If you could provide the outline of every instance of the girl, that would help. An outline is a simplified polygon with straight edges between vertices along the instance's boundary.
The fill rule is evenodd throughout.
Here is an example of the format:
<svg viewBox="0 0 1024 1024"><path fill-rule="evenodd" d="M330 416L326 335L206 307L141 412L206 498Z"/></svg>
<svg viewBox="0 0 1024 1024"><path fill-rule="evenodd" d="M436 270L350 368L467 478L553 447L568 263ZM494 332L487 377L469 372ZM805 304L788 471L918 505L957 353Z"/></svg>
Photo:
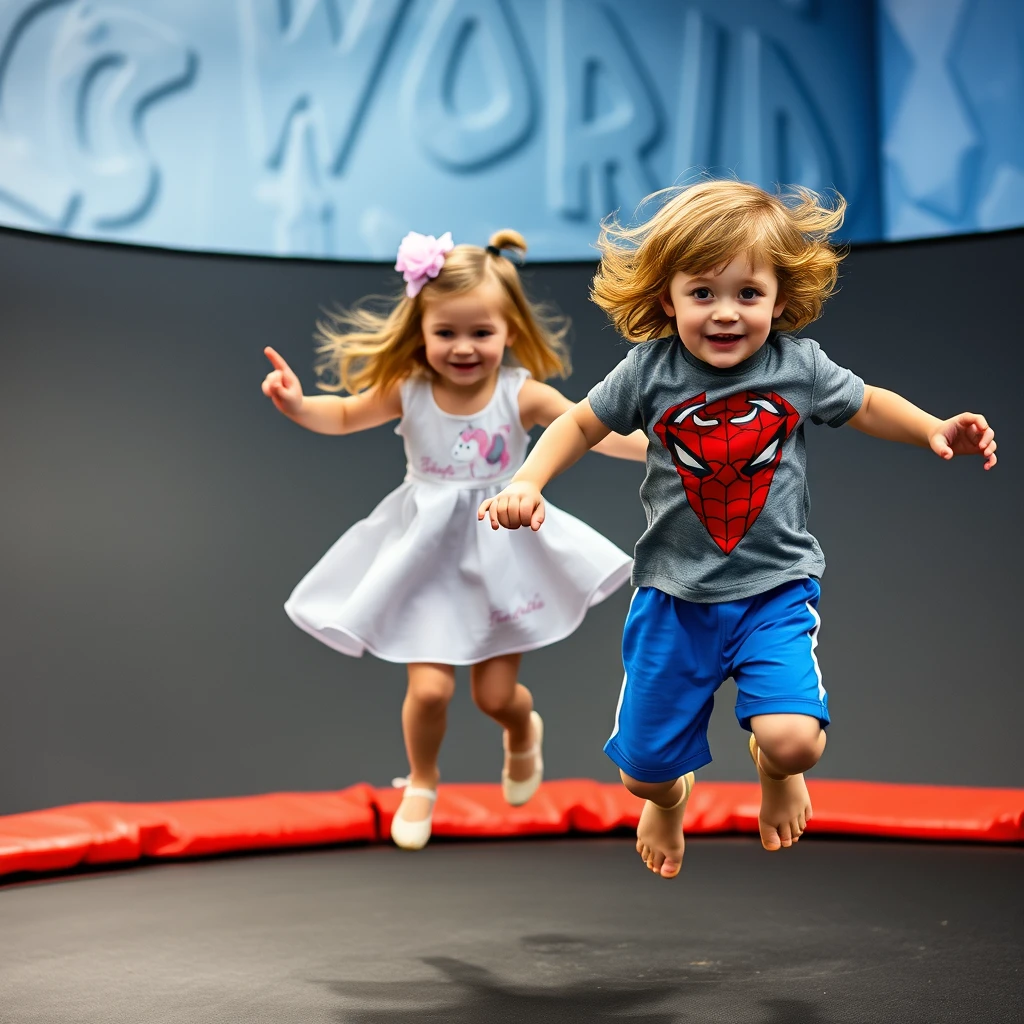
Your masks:
<svg viewBox="0 0 1024 1024"><path fill-rule="evenodd" d="M943 421L833 363L814 341L794 334L816 318L835 285L840 255L827 242L842 221L844 201L830 207L806 189L783 198L739 181L707 181L677 192L648 221L633 229L609 225L599 241L603 255L591 296L636 347L582 402L552 424L506 490L479 508L495 526L540 528L545 516L541 488L614 430L626 434L642 426L651 440L642 491L649 526L636 546L633 579L637 586L622 637L625 674L611 738L605 748L629 791L645 799L636 847L649 868L665 878L679 873L683 854L682 821L695 770L711 762L706 733L715 690L731 674L737 683L737 719L751 734L748 745L761 782L760 833L764 848L773 851L797 843L812 813L803 774L821 757L829 715L817 657L819 578L825 565L820 546L807 529L804 424L809 420L929 448L938 456L981 455L987 470L996 464L994 433L982 416L967 412Z"/></svg>
<svg viewBox="0 0 1024 1024"><path fill-rule="evenodd" d="M525 240L515 231L501 231L483 248L411 233L402 241L396 265L406 280L405 292L385 315L360 306L320 325L319 374L338 383L318 385L325 390L348 390L349 396L304 397L298 379L278 353L265 349L273 367L261 386L278 410L303 427L326 434L354 433L398 418L407 458L406 481L339 539L295 589L284 608L297 625L340 652L358 657L365 651L408 666L408 688L401 717L411 773L390 834L399 847L419 850L428 841L439 773L437 762L457 665L469 665L472 695L477 706L504 728L503 795L511 805L526 803L542 781L542 723L529 692L516 678L522 652L553 643L575 630L588 610L628 580L631 558L577 519L552 508L545 537L510 534L496 546L473 514L481 501L501 489L524 460L530 428L549 424L573 403L541 380L568 371L565 329L526 299L512 255L526 253ZM644 460L647 441L641 433L631 438L610 438L600 449L613 456Z"/></svg>

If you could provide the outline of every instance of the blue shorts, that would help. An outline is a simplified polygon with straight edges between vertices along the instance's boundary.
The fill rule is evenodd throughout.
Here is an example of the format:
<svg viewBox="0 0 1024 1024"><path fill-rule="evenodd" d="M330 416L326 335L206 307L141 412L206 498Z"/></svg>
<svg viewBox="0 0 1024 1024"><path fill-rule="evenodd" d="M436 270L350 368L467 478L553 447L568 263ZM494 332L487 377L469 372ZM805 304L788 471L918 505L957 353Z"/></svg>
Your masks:
<svg viewBox="0 0 1024 1024"><path fill-rule="evenodd" d="M635 591L624 629L622 650L625 673L612 734L604 749L615 764L634 779L655 782L671 780L712 762L706 734L717 688L731 675L737 683L736 716L742 728L749 729L751 716L776 713L795 713L816 717L823 726L829 723L827 699L815 653L820 619L816 609L821 590L816 579L806 578L785 583L765 593L741 600L718 603L693 603L645 586Z"/></svg>

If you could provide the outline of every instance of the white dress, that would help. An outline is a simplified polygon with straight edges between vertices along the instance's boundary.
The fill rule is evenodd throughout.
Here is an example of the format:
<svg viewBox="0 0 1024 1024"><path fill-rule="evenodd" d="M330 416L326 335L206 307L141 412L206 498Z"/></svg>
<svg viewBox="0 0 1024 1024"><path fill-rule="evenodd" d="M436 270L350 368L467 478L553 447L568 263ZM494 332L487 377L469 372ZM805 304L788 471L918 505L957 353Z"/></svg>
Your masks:
<svg viewBox="0 0 1024 1024"><path fill-rule="evenodd" d="M493 397L484 409L469 417L446 413L436 405L429 380L409 379L401 386L403 416L395 432L403 436L407 460L406 480L365 518L346 531L295 588L284 608L296 625L340 652L357 657L368 651L386 661L470 665L495 656L539 648L564 638L579 626L588 608L604 599L629 579L632 558L584 523L548 503L542 529L497 530L477 519L478 504L504 487L524 461L529 438L521 423L517 396L529 373L521 368L502 368Z"/></svg>

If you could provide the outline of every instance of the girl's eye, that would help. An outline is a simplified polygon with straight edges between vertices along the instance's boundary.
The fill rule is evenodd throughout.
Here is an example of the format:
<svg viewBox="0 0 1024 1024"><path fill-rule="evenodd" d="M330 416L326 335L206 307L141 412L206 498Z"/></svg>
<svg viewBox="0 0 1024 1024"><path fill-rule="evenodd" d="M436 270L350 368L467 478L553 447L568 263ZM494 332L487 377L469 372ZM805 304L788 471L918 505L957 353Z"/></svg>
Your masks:
<svg viewBox="0 0 1024 1024"><path fill-rule="evenodd" d="M692 295L696 300L702 300L710 298L711 294L710 289L703 287L699 287L693 290Z"/></svg>
<svg viewBox="0 0 1024 1024"><path fill-rule="evenodd" d="M453 336L453 332L449 329L439 329L434 332L438 337L445 338L449 338Z"/></svg>
<svg viewBox="0 0 1024 1024"><path fill-rule="evenodd" d="M740 294L740 298L744 300L753 300L759 297L761 293L756 288L748 287L741 290Z"/></svg>
<svg viewBox="0 0 1024 1024"><path fill-rule="evenodd" d="M487 337L491 336L493 332L487 329L478 329L475 333L475 337Z"/></svg>

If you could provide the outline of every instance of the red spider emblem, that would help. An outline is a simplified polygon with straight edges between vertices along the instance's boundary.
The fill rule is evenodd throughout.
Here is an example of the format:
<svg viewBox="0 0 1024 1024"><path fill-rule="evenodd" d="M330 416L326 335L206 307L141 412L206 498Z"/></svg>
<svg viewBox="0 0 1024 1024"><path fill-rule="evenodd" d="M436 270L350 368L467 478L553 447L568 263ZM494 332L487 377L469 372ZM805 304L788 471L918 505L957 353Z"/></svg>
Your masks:
<svg viewBox="0 0 1024 1024"><path fill-rule="evenodd" d="M667 410L654 430L670 454L685 487L689 503L720 549L728 555L745 535L763 509L784 443L798 423L799 415L787 401L776 394L745 391L707 404L704 392Z"/></svg>

